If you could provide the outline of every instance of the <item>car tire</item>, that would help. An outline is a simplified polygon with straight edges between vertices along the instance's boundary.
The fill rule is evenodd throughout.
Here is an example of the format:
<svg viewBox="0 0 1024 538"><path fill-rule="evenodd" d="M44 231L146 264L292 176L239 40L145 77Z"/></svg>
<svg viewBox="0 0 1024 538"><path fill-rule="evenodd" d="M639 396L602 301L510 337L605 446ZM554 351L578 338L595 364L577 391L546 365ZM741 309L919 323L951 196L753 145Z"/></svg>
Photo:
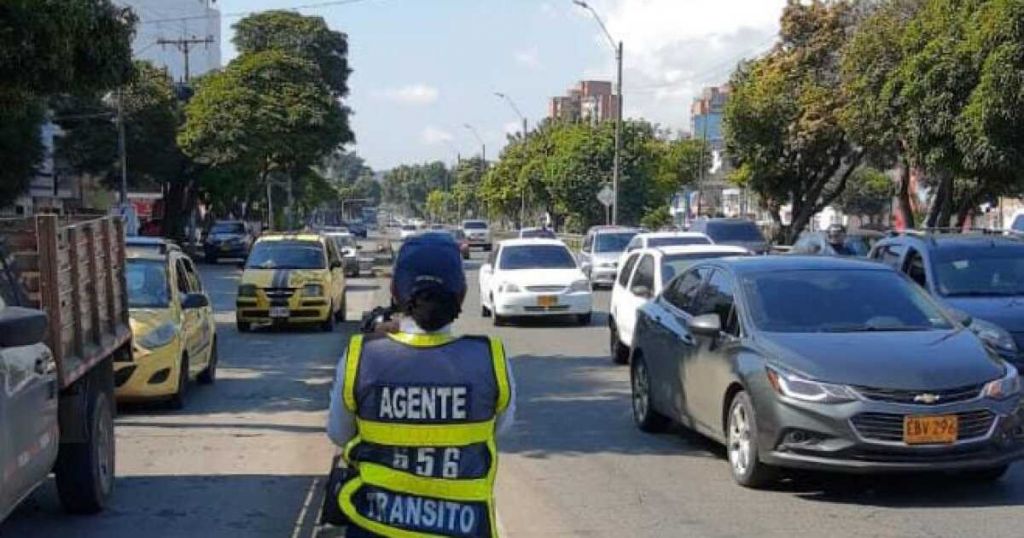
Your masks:
<svg viewBox="0 0 1024 538"><path fill-rule="evenodd" d="M658 433L666 430L670 423L669 419L653 409L650 398L651 386L650 373L643 358L639 356L634 359L631 369L631 392L632 414L635 423L640 430L649 433Z"/></svg>
<svg viewBox="0 0 1024 538"><path fill-rule="evenodd" d="M325 320L320 324L320 329L324 332L333 332L335 327L335 315L336 315L333 311L329 311L327 316Z"/></svg>
<svg viewBox="0 0 1024 538"><path fill-rule="evenodd" d="M612 320L610 324L610 352L612 360L616 364L624 364L628 363L630 349L622 343L620 338L614 320Z"/></svg>
<svg viewBox="0 0 1024 538"><path fill-rule="evenodd" d="M347 318L347 296L343 293L342 303L339 309L335 314L334 318L336 322L345 322Z"/></svg>
<svg viewBox="0 0 1024 538"><path fill-rule="evenodd" d="M198 375L197 380L199 384L206 385L213 385L216 381L216 376L219 357L216 337L211 344L210 358L207 367Z"/></svg>
<svg viewBox="0 0 1024 538"><path fill-rule="evenodd" d="M776 469L759 461L759 453L756 416L749 395L744 391L739 391L733 398L729 405L726 421L727 458L733 479L740 485L750 488L762 488L777 477Z"/></svg>
<svg viewBox="0 0 1024 538"><path fill-rule="evenodd" d="M587 326L591 325L593 316L591 311L585 314L581 314L577 316L577 321L578 325L583 326Z"/></svg>
<svg viewBox="0 0 1024 538"><path fill-rule="evenodd" d="M495 313L492 314L493 325L496 327L504 326L506 323L506 318Z"/></svg>
<svg viewBox="0 0 1024 538"><path fill-rule="evenodd" d="M216 264L218 261L218 256L215 254L207 254L205 257L205 262L209 264Z"/></svg>
<svg viewBox="0 0 1024 538"><path fill-rule="evenodd" d="M58 494L62 505L67 512L74 514L93 514L102 511L114 490L115 460L114 409L112 364L109 360L98 365L87 375L91 376L85 388L89 394L86 405L85 422L87 442L77 443L62 443L54 469Z"/></svg>
<svg viewBox="0 0 1024 538"><path fill-rule="evenodd" d="M485 318L491 317L491 312L486 306L482 305L481 306L481 315L484 319Z"/></svg>
<svg viewBox="0 0 1024 538"><path fill-rule="evenodd" d="M252 331L251 323L243 321L236 321L236 327L239 333L246 333Z"/></svg>
<svg viewBox="0 0 1024 538"><path fill-rule="evenodd" d="M189 360L187 355L182 355L179 364L178 385L176 391L168 401L168 407L173 410L180 410L184 408L188 391L189 371Z"/></svg>

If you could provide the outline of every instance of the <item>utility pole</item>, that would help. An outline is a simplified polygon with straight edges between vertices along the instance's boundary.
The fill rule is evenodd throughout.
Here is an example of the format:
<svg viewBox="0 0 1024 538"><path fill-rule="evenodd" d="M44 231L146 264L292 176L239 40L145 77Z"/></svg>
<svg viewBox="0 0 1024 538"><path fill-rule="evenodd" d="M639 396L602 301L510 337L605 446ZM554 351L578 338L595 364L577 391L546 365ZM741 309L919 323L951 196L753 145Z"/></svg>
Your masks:
<svg viewBox="0 0 1024 538"><path fill-rule="evenodd" d="M190 81L190 55L193 45L209 45L215 42L214 38L211 35L204 38L196 38L194 35L190 38L169 39L161 38L157 40L157 44L163 46L170 45L175 46L178 50L182 52L184 60L184 82L187 83Z"/></svg>
<svg viewBox="0 0 1024 538"><path fill-rule="evenodd" d="M698 185L697 218L701 217L703 193L706 166L704 162L704 156L707 149L707 133L708 115L705 111L703 115L702 142L699 164L700 162Z"/></svg>
<svg viewBox="0 0 1024 538"><path fill-rule="evenodd" d="M528 134L528 120L515 103L508 95L500 92L495 92L496 96L506 101L517 115L519 116L522 122L522 136L525 144ZM525 224L526 198L526 186L524 184L521 190L520 226L521 229Z"/></svg>
<svg viewBox="0 0 1024 538"><path fill-rule="evenodd" d="M121 177L120 194L120 203L123 207L128 203L127 196L127 166L126 139L123 108L123 90L118 89L116 95L116 104L117 108L116 119L118 135L118 141L119 163Z"/></svg>
<svg viewBox="0 0 1024 538"><path fill-rule="evenodd" d="M617 66L617 82L616 86L617 108L615 116L615 146L613 166L613 177L612 188L614 193L611 214L611 225L617 224L618 210L619 206L618 202L620 170L621 166L623 95L622 77L623 71L623 42L614 40L598 13L586 2L582 0L572 0L574 4L589 11L602 30L614 50Z"/></svg>

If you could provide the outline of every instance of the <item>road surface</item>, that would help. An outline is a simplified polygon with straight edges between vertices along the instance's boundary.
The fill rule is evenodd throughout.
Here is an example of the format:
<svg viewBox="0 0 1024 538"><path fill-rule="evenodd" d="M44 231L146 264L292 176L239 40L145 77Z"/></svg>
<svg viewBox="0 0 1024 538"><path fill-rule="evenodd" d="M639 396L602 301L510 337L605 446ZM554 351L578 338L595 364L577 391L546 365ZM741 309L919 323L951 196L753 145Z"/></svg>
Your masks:
<svg viewBox="0 0 1024 538"><path fill-rule="evenodd" d="M568 322L528 323L496 328L480 316L475 270L483 256L477 253L468 264L470 291L457 331L497 333L506 341L519 389L518 421L510 435L502 440L498 490L499 518L504 537L692 537L696 538L825 536L830 537L880 537L1019 538L1024 535L1024 467L1019 463L998 484L980 485L949 476L851 479L828 475L799 476L769 491L746 490L732 483L720 447L682 430L653 436L639 432L630 421L628 369L613 365L607 355L607 292L599 292L593 326L582 328ZM196 387L185 410L173 413L154 406L128 408L118 418L117 496L107 513L87 519L62 515L50 483L0 526L0 537L33 538L71 536L84 538L245 537L289 538L338 536L337 531L319 531L314 526L322 477L333 451L322 430L334 362L354 324L348 323L332 334L308 331L237 334L232 311L238 270L227 265L200 268L217 310L222 367L215 387ZM350 282L349 317L386 299L384 280L361 279Z"/></svg>

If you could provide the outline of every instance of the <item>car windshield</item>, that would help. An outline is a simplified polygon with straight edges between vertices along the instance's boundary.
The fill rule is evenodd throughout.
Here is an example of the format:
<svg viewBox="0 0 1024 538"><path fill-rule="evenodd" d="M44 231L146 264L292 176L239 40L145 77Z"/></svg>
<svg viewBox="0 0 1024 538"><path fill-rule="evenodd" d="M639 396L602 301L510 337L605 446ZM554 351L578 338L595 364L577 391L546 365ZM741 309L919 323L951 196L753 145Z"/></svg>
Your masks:
<svg viewBox="0 0 1024 538"><path fill-rule="evenodd" d="M683 272L698 261L707 259L746 255L729 252L707 252L705 253L694 253L663 256L661 265L662 279L662 284L664 285L677 275Z"/></svg>
<svg viewBox="0 0 1024 538"><path fill-rule="evenodd" d="M340 249L353 248L356 246L356 242L352 236L344 235L346 236L331 236L336 246Z"/></svg>
<svg viewBox="0 0 1024 538"><path fill-rule="evenodd" d="M935 255L934 266L936 288L941 295L949 297L988 296L1015 296L1024 295L1024 248L1013 247L1006 249L989 248L945 254L940 252Z"/></svg>
<svg viewBox="0 0 1024 538"><path fill-rule="evenodd" d="M753 222L745 221L739 222L709 222L707 225L707 234L716 241L735 241L762 242L764 239L759 229Z"/></svg>
<svg viewBox="0 0 1024 538"><path fill-rule="evenodd" d="M487 223L483 221L466 221L463 225L463 229L475 229L473 230L487 229Z"/></svg>
<svg viewBox="0 0 1024 538"><path fill-rule="evenodd" d="M669 246L702 245L711 244L710 239L706 237L694 236L668 236L666 237L653 237L648 239L648 247L653 248Z"/></svg>
<svg viewBox="0 0 1024 538"><path fill-rule="evenodd" d="M529 229L521 231L520 237L525 239L528 238L535 238L554 239L557 237L555 233L548 229Z"/></svg>
<svg viewBox="0 0 1024 538"><path fill-rule="evenodd" d="M571 269L576 267L575 260L567 248L559 245L530 245L528 246L512 246L502 248L499 267L503 270L546 269Z"/></svg>
<svg viewBox="0 0 1024 538"><path fill-rule="evenodd" d="M322 245L315 241L263 241L256 244L252 251L245 268L256 269L326 269L326 261Z"/></svg>
<svg viewBox="0 0 1024 538"><path fill-rule="evenodd" d="M924 291L897 273L883 270L847 270L822 271L810 270L784 270L743 275L742 280L751 319L755 326L762 331L794 333L895 331L920 331L952 328L950 322Z"/></svg>
<svg viewBox="0 0 1024 538"><path fill-rule="evenodd" d="M210 234L245 234L245 227L243 223L235 222L227 222L225 223L216 223L211 227Z"/></svg>
<svg viewBox="0 0 1024 538"><path fill-rule="evenodd" d="M130 308L168 308L170 294L168 285L167 266L165 262L161 260L134 259L128 258L126 265L125 277L127 286L128 303Z"/></svg>
<svg viewBox="0 0 1024 538"><path fill-rule="evenodd" d="M613 232L611 233L600 233L596 235L595 242L595 252L602 253L610 253L623 252L628 244L637 234L637 232Z"/></svg>

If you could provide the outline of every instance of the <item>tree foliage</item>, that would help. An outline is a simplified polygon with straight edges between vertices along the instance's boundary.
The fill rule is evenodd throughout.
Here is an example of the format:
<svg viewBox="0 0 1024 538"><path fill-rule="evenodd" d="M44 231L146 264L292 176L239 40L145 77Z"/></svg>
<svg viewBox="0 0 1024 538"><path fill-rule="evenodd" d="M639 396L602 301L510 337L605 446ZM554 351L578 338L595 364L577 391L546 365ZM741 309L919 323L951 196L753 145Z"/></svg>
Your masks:
<svg viewBox="0 0 1024 538"><path fill-rule="evenodd" d="M84 0L73 2L57 0L10 0L0 4L0 162L0 208L8 205L26 189L42 154L40 127L45 118L46 101L52 94L101 92L117 86L127 80L131 71L131 43L135 18L130 10L116 6L109 0Z"/></svg>
<svg viewBox="0 0 1024 538"><path fill-rule="evenodd" d="M865 217L873 223L879 223L882 215L886 213L889 209L893 195L893 183L885 173L870 167L861 167L854 172L849 179L846 188L836 201L836 206L845 213L852 216Z"/></svg>
<svg viewBox="0 0 1024 538"><path fill-rule="evenodd" d="M384 202L395 206L407 213L424 218L428 214L426 204L428 195L434 190L448 190L452 183L451 172L443 162L436 161L417 165L403 165L390 170L384 175L382 189L382 197Z"/></svg>

